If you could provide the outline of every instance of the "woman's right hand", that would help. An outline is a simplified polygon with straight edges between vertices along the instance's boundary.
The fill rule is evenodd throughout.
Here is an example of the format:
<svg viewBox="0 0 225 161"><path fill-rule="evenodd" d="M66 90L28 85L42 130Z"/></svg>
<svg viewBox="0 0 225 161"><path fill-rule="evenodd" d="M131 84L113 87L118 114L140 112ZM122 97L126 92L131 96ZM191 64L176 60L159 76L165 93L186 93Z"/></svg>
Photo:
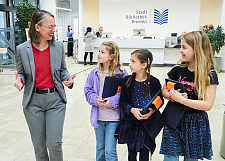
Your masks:
<svg viewBox="0 0 225 161"><path fill-rule="evenodd" d="M136 118L139 120L140 120L144 119L142 117L143 115L139 112L143 110L140 108L131 108L131 112L135 117Z"/></svg>
<svg viewBox="0 0 225 161"><path fill-rule="evenodd" d="M15 73L16 79L14 82L14 86L20 91L21 91L24 85L23 84L22 78L19 77L17 72Z"/></svg>

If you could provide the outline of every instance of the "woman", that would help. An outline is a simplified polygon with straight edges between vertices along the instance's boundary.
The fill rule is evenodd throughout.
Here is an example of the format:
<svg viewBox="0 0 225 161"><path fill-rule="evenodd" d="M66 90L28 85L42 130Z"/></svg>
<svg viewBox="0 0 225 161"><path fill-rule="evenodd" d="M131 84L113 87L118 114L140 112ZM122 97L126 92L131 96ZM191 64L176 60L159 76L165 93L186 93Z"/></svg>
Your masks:
<svg viewBox="0 0 225 161"><path fill-rule="evenodd" d="M36 161L63 161L62 148L62 136L66 105L66 98L63 84L72 89L74 76L70 76L67 70L64 58L64 51L63 44L59 42L55 42L54 38L55 26L56 28L54 17L51 13L43 10L40 10L34 13L29 31L30 40L18 46L16 58L17 68L18 73L14 85L20 90L24 87L23 103L22 103L25 116L30 132L35 152Z"/></svg>
<svg viewBox="0 0 225 161"><path fill-rule="evenodd" d="M96 36L92 33L92 29L91 27L87 27L86 31L84 35L85 50L84 61L84 65L87 65L86 58L87 60L88 53L90 53L90 65L93 65L93 58L94 46L94 42L96 38Z"/></svg>
<svg viewBox="0 0 225 161"><path fill-rule="evenodd" d="M103 31L103 27L101 27L103 26L99 27L98 33L97 31L96 33L97 38L102 38Z"/></svg>
<svg viewBox="0 0 225 161"><path fill-rule="evenodd" d="M68 27L67 35L68 39L67 53L68 57L73 56L73 45L74 47L73 39L73 35L72 28L69 24Z"/></svg>

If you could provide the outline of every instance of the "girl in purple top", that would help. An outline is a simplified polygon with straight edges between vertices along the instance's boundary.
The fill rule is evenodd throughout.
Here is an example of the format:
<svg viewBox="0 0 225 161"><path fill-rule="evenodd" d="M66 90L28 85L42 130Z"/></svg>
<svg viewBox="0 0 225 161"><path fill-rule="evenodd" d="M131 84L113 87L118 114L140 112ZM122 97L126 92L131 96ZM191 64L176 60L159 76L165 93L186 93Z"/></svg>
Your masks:
<svg viewBox="0 0 225 161"><path fill-rule="evenodd" d="M123 78L127 76L127 72L121 68L120 59L119 49L117 45L113 42L103 42L100 47L98 55L98 67L94 68L89 74L85 84L84 91L86 98L87 102L92 105L91 116L91 124L94 128L96 137L96 161L118 161L116 149L116 140L114 136L115 131L119 123L119 109L118 107L119 103L120 93L117 93L113 96L104 99L101 97L102 95L105 77L114 77Z"/></svg>

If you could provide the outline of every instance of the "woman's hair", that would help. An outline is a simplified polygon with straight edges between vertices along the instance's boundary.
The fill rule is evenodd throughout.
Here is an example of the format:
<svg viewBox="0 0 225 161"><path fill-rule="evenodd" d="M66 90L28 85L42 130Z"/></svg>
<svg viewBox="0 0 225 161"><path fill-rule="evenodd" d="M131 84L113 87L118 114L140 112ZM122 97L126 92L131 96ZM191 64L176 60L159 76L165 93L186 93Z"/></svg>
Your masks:
<svg viewBox="0 0 225 161"><path fill-rule="evenodd" d="M199 99L204 99L204 95L206 90L206 87L210 85L210 82L209 73L211 69L214 69L213 54L214 56L212 49L209 38L208 37L205 32L199 31L193 31L183 35L182 40L183 40L190 46L191 46L194 52L195 66L194 68L195 74L194 82L195 86L195 90L197 90ZM188 65L187 62L186 65Z"/></svg>
<svg viewBox="0 0 225 161"><path fill-rule="evenodd" d="M35 26L36 24L41 25L44 20L48 17L50 16L54 18L54 14L53 16L50 12L43 10L40 10L36 11L33 15L31 20L31 24L29 30L29 37L32 43L39 44L40 42L40 34L37 30L36 32ZM52 40L49 41L53 43L55 41L55 37L53 36Z"/></svg>
<svg viewBox="0 0 225 161"><path fill-rule="evenodd" d="M70 32L70 29L71 25L67 25L69 26L67 28L68 32Z"/></svg>
<svg viewBox="0 0 225 161"><path fill-rule="evenodd" d="M147 73L147 84L144 85L146 85L145 92L146 97L150 97L150 69L152 64L153 58L152 54L149 50L145 49L139 49L134 51L130 54L132 55L136 55L136 56L141 63L147 63L146 71ZM136 73L133 73L128 79L126 83L127 88L129 88L133 80L135 79Z"/></svg>
<svg viewBox="0 0 225 161"><path fill-rule="evenodd" d="M87 27L86 31L84 35L85 37L87 34L87 33L92 31L92 28L91 27Z"/></svg>
<svg viewBox="0 0 225 161"><path fill-rule="evenodd" d="M120 63L120 55L119 48L116 43L115 43L111 41L107 41L109 42L103 42L101 45L101 46L105 46L107 48L105 49L109 51L109 55L113 55L113 58L110 64L109 69L109 76L117 76L116 70L118 66L119 68L120 69L122 73L119 75L123 75L124 71L123 72L122 67ZM103 63L99 63L99 71L102 72L103 70Z"/></svg>

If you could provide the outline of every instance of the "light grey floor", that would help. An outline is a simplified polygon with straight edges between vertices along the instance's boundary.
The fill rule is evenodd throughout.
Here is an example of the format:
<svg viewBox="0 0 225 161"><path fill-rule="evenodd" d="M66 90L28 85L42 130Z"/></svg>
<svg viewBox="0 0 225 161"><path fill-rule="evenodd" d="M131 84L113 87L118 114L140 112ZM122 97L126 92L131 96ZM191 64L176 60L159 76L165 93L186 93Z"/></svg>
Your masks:
<svg viewBox="0 0 225 161"><path fill-rule="evenodd" d="M2 73L0 73L0 144L0 161L35 161L33 149L28 130L24 117L21 104L22 100L22 92L19 92L11 85L16 78L12 75L1 75L2 74L14 74L14 70L7 69ZM64 131L63 147L64 153L64 161L95 161L95 136L92 128L89 122L90 110L90 106L86 103L83 92L83 89L86 78L90 70L88 70L76 76L73 90L66 89L67 96L68 100L66 117ZM217 95L214 108L208 112L211 125L214 156L212 161L223 161L219 154L220 148L220 143L222 131L222 122L224 110L225 96L224 97L225 85L225 73L219 73L219 78L220 84L217 91ZM171 67L152 67L152 74L161 80L162 85L167 74ZM71 73L75 73L93 66L88 65L84 66L81 64L75 64L72 58L66 58L68 68ZM127 161L127 150L125 145L118 145L118 153L120 161ZM155 161L163 161L163 156L159 154L159 149L161 141L161 132L157 139L157 148L152 158ZM170 57L171 60L167 60L171 62L175 60L174 57ZM124 67L130 72L128 66Z"/></svg>

